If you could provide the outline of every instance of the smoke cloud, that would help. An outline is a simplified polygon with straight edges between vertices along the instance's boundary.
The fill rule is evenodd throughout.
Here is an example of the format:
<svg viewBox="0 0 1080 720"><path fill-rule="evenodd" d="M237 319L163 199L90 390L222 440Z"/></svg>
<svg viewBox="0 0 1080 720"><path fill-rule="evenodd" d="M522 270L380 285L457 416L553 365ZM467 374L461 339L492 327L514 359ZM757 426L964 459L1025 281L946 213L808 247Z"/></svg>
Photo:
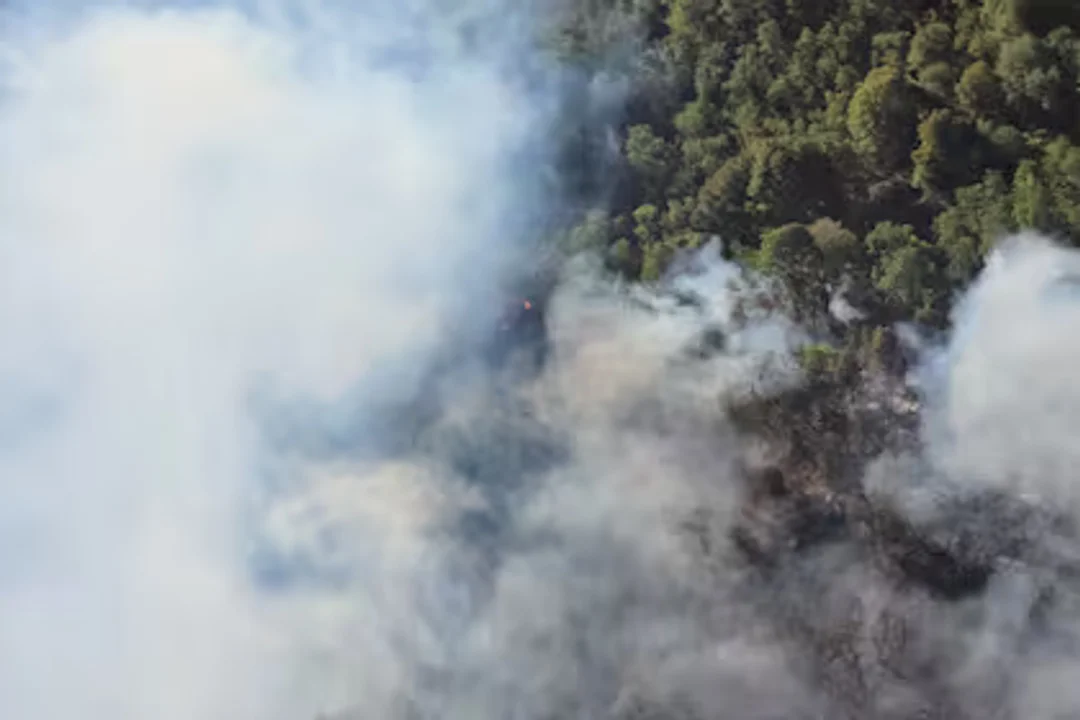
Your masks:
<svg viewBox="0 0 1080 720"><path fill-rule="evenodd" d="M565 80L526 40L538 9L474 4L460 12L416 2L347 11L330 4L98 4L75 9L56 4L10 10L0 45L0 542L0 715L38 720L253 720L441 718L1054 718L1075 715L1080 700L1066 683L1078 671L1074 451L1080 397L1074 397L1077 254L1030 235L1003 244L959 306L950 338L923 346L910 383L920 396L916 430L853 471L854 486L830 477L794 493L788 448L738 431L730 408L814 392L794 358L812 335L789 320L771 284L703 249L657 287L625 288L586 258L566 265L544 307L541 347L511 347L505 364L484 355L515 272L530 263L528 226L558 206L544 186ZM599 84L594 112L609 112L614 84ZM912 407L890 396L874 407ZM862 418L861 397L842 410Z"/></svg>
<svg viewBox="0 0 1080 720"><path fill-rule="evenodd" d="M381 695L402 687L392 647L394 585L405 569L425 560L418 532L459 503L450 480L435 485L413 464L376 466L345 488L339 474L311 472L290 447L290 429L319 421L328 434L345 426L376 427L379 406L410 401L429 360L457 326L466 343L490 315L495 281L516 249L504 235L534 190L510 172L527 139L543 131L543 110L495 64L452 45L449 35L409 29L408 12L339 15L310 8L296 15L212 5L63 7L59 4L7 17L0 126L4 173L0 202L2 368L0 622L0 713L19 718L299 718L362 699L376 716L392 716ZM357 598L328 580L336 564L368 575L369 597ZM336 536L342 515L362 534Z"/></svg>
<svg viewBox="0 0 1080 720"><path fill-rule="evenodd" d="M1074 283L1080 254L1034 233L1025 233L1006 239L989 255L987 267L956 307L951 338L944 345L924 347L915 379L923 396L920 450L899 461L886 456L868 473L867 486L872 493L890 497L909 519L953 554L992 573L983 592L955 606L941 605L920 615L925 635L935 635L933 654L956 713L965 717L1052 718L1071 716L1080 708L1080 697L1059 680L1080 668L1077 640L1076 568L1080 557L1074 453L1078 401L1071 369L1078 358L1076 341L1068 331L1080 309Z"/></svg>

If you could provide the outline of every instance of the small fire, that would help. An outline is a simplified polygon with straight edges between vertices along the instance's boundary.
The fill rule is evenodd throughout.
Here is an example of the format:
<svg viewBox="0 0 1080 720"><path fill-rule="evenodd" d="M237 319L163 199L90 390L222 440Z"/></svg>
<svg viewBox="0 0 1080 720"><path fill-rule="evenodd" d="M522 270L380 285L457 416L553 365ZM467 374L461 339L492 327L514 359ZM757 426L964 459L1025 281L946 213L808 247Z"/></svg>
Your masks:
<svg viewBox="0 0 1080 720"><path fill-rule="evenodd" d="M531 310L532 308L532 304L530 301L526 300L523 303L525 310Z"/></svg>

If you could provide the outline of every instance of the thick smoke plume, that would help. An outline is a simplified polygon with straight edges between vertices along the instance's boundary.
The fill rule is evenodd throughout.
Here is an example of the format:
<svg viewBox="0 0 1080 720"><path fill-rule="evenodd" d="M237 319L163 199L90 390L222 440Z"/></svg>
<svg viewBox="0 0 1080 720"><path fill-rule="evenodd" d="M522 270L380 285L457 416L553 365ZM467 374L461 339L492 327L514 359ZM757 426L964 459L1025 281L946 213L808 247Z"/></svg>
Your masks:
<svg viewBox="0 0 1080 720"><path fill-rule="evenodd" d="M0 713L11 718L299 718L362 699L375 716L392 716L388 698L412 682L395 657L393 633L411 624L397 593L407 566L424 558L418 529L453 506L452 480L429 487L414 464L377 464L345 489L296 460L293 428L312 426L336 440L354 426L359 445L379 427L378 407L411 401L430 357L454 329L464 343L493 316L494 281L515 251L504 237L534 192L514 171L531 136L543 133L544 109L498 65L414 24L406 9L365 14L303 8L258 12L220 6L66 8L59 4L6 16L0 136L4 180L0 194L2 394L0 522L4 548L0 574ZM324 579L337 563L365 582L362 598ZM334 520L370 518L361 535L334 538Z"/></svg>
<svg viewBox="0 0 1080 720"><path fill-rule="evenodd" d="M771 285L703 250L658 288L624 288L586 260L565 265L546 305L540 347L524 344L500 364L484 352L501 310L503 282L527 263L527 226L555 206L541 182L560 105L561 78L525 40L539 10L487 5L461 13L423 2L348 11L327 5L113 4L71 8L58 3L5 16L0 107L0 616L0 716L31 720L266 720L438 718L1055 718L1076 715L1080 699L1066 684L1078 671L1074 455L1077 430L1075 253L1026 237L1002 247L960 306L951 340L923 348L911 381L921 398L919 422L885 450L796 489L792 447L744 432L733 410L813 392L794 357L811 336L789 320ZM845 398L848 416L902 427L912 409L870 381L878 396Z"/></svg>

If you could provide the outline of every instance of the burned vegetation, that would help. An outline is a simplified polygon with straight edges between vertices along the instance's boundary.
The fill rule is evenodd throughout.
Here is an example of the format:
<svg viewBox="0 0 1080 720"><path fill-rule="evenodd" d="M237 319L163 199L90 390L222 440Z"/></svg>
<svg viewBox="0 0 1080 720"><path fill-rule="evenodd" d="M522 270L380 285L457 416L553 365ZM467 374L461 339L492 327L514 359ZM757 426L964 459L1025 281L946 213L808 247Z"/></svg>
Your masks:
<svg viewBox="0 0 1080 720"><path fill-rule="evenodd" d="M807 382L777 394L751 396L728 407L729 416L747 442L765 446L742 475L745 487L735 523L723 530L727 537L711 537L707 512L684 525L694 547L704 555L721 554L720 547L731 548L718 572L731 572L732 564L745 568L759 617L776 632L792 658L800 658L808 685L822 691L831 717L868 718L944 718L1016 717L1015 710L971 697L972 690L955 682L959 660L953 625L994 603L988 599L994 585L1020 577L1038 577L1020 608L1013 641L1026 648L1048 629L1056 607L1075 593L1080 538L1066 513L999 490L964 490L936 498L927 509L913 514L900 496L880 489L935 470L922 460L920 397L904 383L909 361L895 337L887 343L873 373L850 366L809 373ZM1008 659L1000 657L998 670L979 677L1003 699L1010 693Z"/></svg>

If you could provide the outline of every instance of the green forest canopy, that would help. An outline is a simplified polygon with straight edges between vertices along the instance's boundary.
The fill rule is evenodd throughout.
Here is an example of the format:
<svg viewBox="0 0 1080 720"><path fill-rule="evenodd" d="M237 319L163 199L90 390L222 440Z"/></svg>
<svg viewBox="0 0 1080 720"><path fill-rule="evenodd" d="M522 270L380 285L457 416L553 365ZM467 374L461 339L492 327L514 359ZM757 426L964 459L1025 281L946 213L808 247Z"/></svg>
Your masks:
<svg viewBox="0 0 1080 720"><path fill-rule="evenodd" d="M873 330L906 319L943 327L954 296L979 270L987 251L1002 234L1020 228L1037 229L1074 244L1080 239L1080 3L1040 0L642 0L635 3L609 1L598 5L636 14L649 33L621 136L623 179L605 211L592 213L568 235L577 244L603 249L614 269L633 279L656 280L677 251L719 236L729 252L783 278L801 314L825 313L829 288L845 283L859 293L869 312L859 327L839 330L854 351L877 336ZM602 42L578 26L562 50L581 59L604 52Z"/></svg>

